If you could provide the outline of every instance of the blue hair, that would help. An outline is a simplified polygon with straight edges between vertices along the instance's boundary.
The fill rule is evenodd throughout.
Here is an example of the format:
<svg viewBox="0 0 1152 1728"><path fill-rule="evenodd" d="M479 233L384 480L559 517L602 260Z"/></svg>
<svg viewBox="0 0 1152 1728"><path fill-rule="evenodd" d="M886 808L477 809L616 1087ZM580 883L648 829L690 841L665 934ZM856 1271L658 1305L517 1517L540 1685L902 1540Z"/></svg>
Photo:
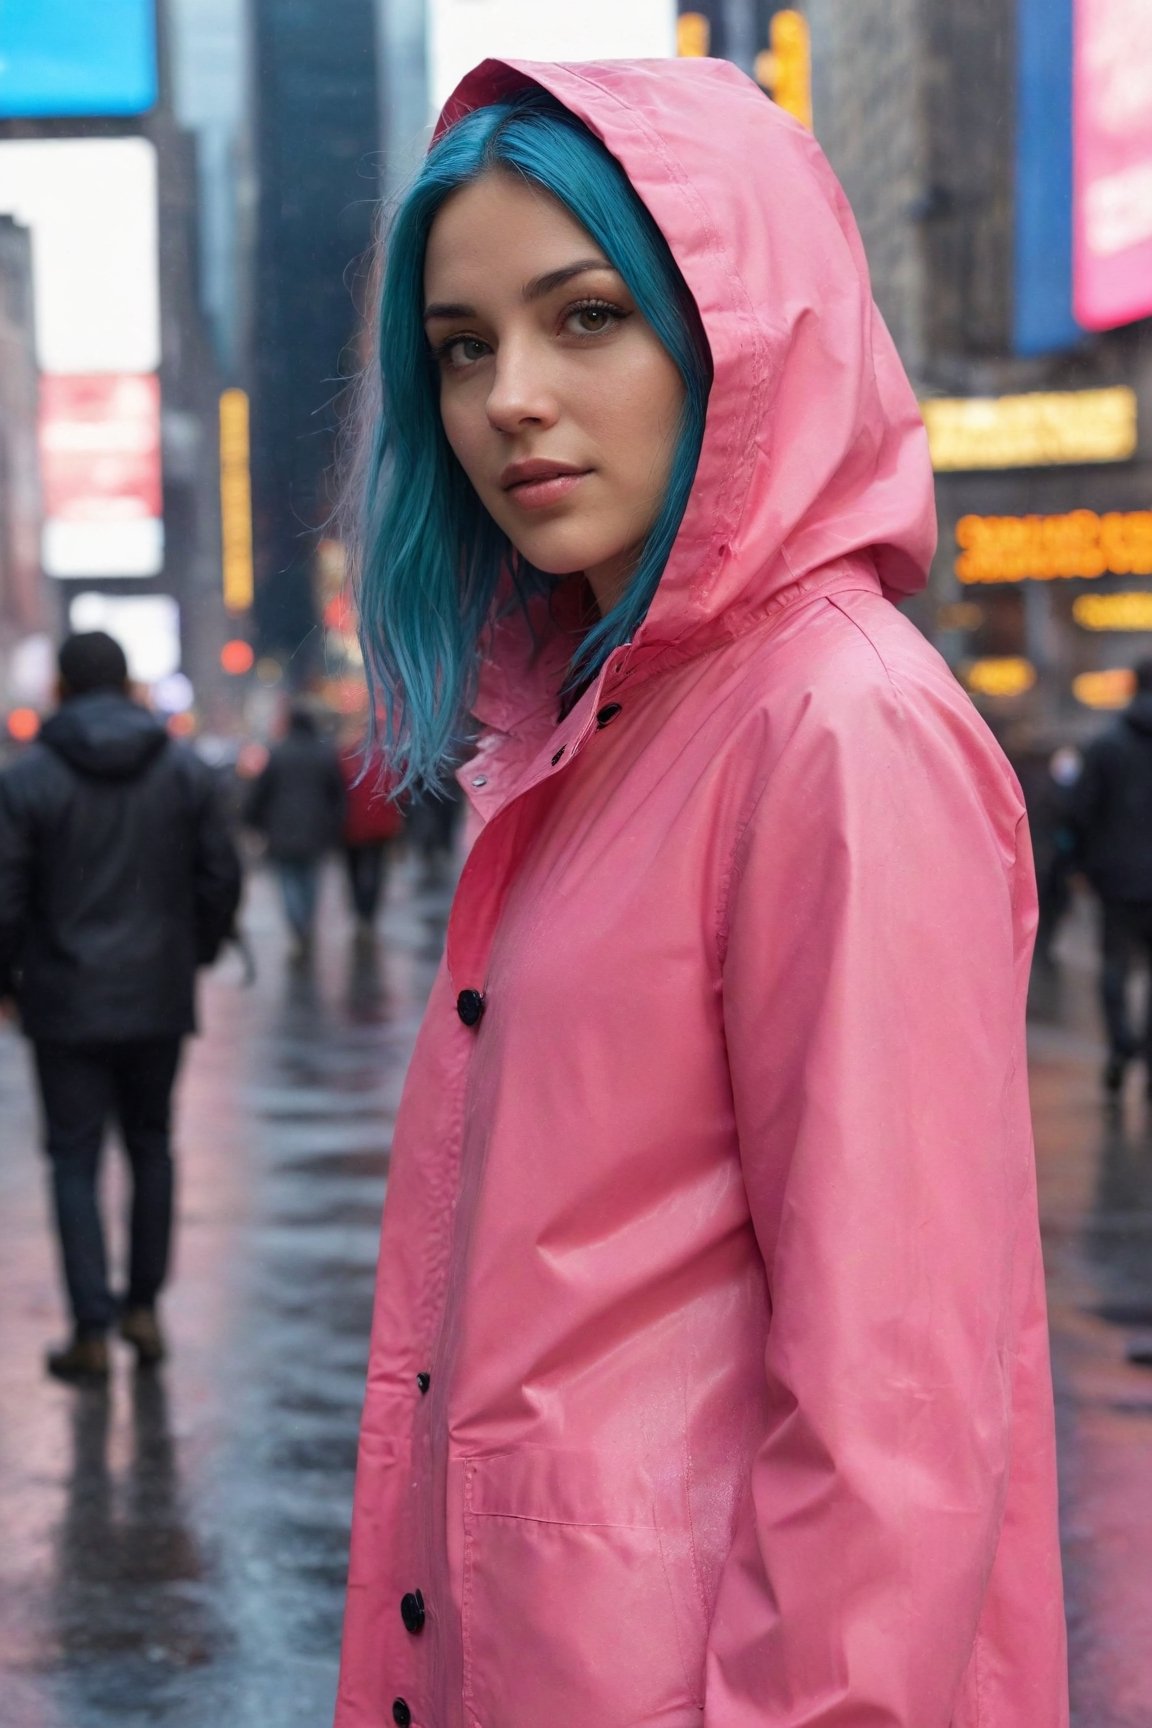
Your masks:
<svg viewBox="0 0 1152 1728"><path fill-rule="evenodd" d="M663 504L623 595L581 638L563 686L569 696L595 675L613 649L629 641L651 604L687 504L702 441L711 372L707 344L695 305L665 239L615 159L579 119L548 95L535 90L467 114L434 145L399 206L388 237L378 314L378 372L368 383L380 396L371 413L358 500L360 630L373 715L382 710L384 748L401 789L439 786L455 758L475 690L481 637L493 614L502 573L508 571L520 604L555 581L529 567L485 511L448 445L440 419L438 373L422 328L425 246L435 217L450 194L496 168L522 175L557 198L599 244L680 372L686 390L682 421Z"/></svg>

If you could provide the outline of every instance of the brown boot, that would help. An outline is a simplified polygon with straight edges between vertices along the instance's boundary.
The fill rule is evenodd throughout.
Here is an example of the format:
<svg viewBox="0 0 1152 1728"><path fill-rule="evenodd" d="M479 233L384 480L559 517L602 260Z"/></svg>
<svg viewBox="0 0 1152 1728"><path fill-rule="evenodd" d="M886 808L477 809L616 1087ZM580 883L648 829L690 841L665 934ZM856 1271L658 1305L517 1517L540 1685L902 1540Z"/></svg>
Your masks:
<svg viewBox="0 0 1152 1728"><path fill-rule="evenodd" d="M166 1343L153 1307L133 1307L126 1310L120 1320L120 1336L135 1348L139 1367L153 1366L164 1360L167 1353Z"/></svg>
<svg viewBox="0 0 1152 1728"><path fill-rule="evenodd" d="M75 1384L99 1385L107 1381L109 1373L109 1354L106 1340L103 1335L77 1333L70 1344L62 1350L51 1352L47 1355L46 1364L49 1373L59 1379Z"/></svg>

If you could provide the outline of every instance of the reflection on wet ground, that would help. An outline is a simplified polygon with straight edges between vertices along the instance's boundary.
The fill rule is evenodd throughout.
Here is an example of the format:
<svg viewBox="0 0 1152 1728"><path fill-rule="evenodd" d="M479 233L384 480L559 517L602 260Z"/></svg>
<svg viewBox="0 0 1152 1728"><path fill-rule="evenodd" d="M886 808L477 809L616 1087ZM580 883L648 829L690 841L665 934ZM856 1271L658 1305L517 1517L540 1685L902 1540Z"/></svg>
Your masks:
<svg viewBox="0 0 1152 1728"><path fill-rule="evenodd" d="M1034 975L1030 1027L1030 1073L1039 1158L1041 1206L1054 1352L1074 1724L1079 1728L1147 1728L1152 1721L1152 1407L1152 1367L1134 1365L1129 1355L1152 1347L1152 1114L1143 1067L1135 1064L1118 1105L1107 1102L1100 1086L1104 1056L1094 994L1094 954L1087 908L1081 907L1058 944L1059 965Z"/></svg>
<svg viewBox="0 0 1152 1728"><path fill-rule="evenodd" d="M14 1036L0 1036L0 1252L6 1295L0 1362L0 1728L328 1728L335 1682L356 1430L363 1386L380 1204L401 1077L443 939L444 895L415 896L401 874L375 950L353 944L335 879L326 885L326 933L312 972L291 971L266 883L254 883L246 916L260 964L256 985L246 990L232 961L219 968L204 995L206 1036L196 1043L181 1087L181 1221L176 1282L166 1307L175 1357L159 1376L139 1376L120 1358L108 1394L76 1393L42 1377L41 1352L62 1331L25 1055ZM1079 914L1061 939L1059 968L1035 976L1031 1024L1032 1079L1055 1356L1076 1728L1147 1728L1152 1719L1152 1370L1129 1362L1129 1351L1152 1344L1152 1115L1138 1071L1120 1109L1103 1105L1089 937ZM119 1172L109 1160L109 1197L118 1194Z"/></svg>

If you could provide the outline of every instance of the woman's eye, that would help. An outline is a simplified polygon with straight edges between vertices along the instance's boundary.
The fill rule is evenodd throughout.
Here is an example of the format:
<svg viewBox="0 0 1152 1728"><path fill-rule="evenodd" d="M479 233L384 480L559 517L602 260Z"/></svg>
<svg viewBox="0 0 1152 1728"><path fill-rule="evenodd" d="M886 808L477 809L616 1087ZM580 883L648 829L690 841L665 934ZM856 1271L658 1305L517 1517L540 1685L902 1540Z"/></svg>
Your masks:
<svg viewBox="0 0 1152 1728"><path fill-rule="evenodd" d="M579 334L595 335L620 322L628 315L624 310L606 303L590 302L572 308L567 317L566 321L570 326L574 321Z"/></svg>
<svg viewBox="0 0 1152 1728"><path fill-rule="evenodd" d="M438 359L452 369L460 370L466 368L482 358L487 351L487 344L480 339L468 336L460 336L451 339L441 345L438 351Z"/></svg>

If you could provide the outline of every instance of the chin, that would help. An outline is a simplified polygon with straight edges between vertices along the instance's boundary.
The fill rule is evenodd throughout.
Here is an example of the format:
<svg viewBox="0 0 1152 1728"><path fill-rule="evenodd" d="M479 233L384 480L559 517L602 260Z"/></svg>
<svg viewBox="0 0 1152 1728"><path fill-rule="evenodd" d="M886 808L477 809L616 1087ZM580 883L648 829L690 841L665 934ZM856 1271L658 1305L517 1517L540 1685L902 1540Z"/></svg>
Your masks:
<svg viewBox="0 0 1152 1728"><path fill-rule="evenodd" d="M566 535L541 534L529 536L508 536L521 556L535 568L547 575L561 577L597 567L613 557L615 548L591 539Z"/></svg>

